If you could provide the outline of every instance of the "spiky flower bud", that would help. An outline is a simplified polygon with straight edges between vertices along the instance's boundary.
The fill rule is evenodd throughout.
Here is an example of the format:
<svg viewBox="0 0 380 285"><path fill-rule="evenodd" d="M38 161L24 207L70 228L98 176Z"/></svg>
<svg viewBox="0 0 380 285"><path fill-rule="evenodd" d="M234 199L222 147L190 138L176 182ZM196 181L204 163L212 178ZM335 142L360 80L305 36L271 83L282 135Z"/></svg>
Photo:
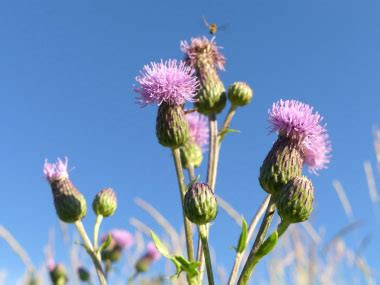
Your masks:
<svg viewBox="0 0 380 285"><path fill-rule="evenodd" d="M217 203L216 198L213 191L208 184L204 183L193 183L190 187L186 193L184 199L184 210L187 217L190 221L196 224L201 225L206 224L212 221L216 218L217 212Z"/></svg>
<svg viewBox="0 0 380 285"><path fill-rule="evenodd" d="M236 82L229 86L228 91L228 98L233 106L243 106L249 104L251 101L253 96L253 92L249 85L247 83L243 82Z"/></svg>
<svg viewBox="0 0 380 285"><path fill-rule="evenodd" d="M53 284L54 285L63 285L67 284L68 280L65 268L62 264L57 264L59 265L55 265L53 269L50 272L49 270L51 280Z"/></svg>
<svg viewBox="0 0 380 285"><path fill-rule="evenodd" d="M50 184L53 194L55 208L58 216L63 222L69 223L73 223L82 219L86 214L87 208L86 201L82 194L77 190L68 177L67 168L67 157L64 163L59 158L57 163L53 163L51 164L45 161L44 170L45 175L47 179Z"/></svg>
<svg viewBox="0 0 380 285"><path fill-rule="evenodd" d="M283 187L293 178L300 175L302 170L303 160L302 155L297 145L287 138L280 136L269 152L260 168L260 172L259 181L262 188L267 192L271 194L276 194L282 191Z"/></svg>
<svg viewBox="0 0 380 285"><path fill-rule="evenodd" d="M180 148L180 154L182 166L185 168L194 167L198 167L201 165L203 158L202 150L200 146L191 140L190 140L182 146Z"/></svg>
<svg viewBox="0 0 380 285"><path fill-rule="evenodd" d="M96 215L106 217L113 215L116 210L117 206L117 201L115 192L110 188L106 188L104 189L103 189L96 195L92 204L93 209Z"/></svg>
<svg viewBox="0 0 380 285"><path fill-rule="evenodd" d="M102 237L102 242L106 241L109 235L111 236L111 244L105 249L101 252L102 258L102 260L109 261L112 263L116 262L120 259L122 252L125 248L129 248L133 243L133 238L131 234L127 231L122 229L113 229L107 234Z"/></svg>
<svg viewBox="0 0 380 285"><path fill-rule="evenodd" d="M78 276L81 281L86 282L90 281L90 275L89 271L85 268L83 267L79 267L77 270Z"/></svg>
<svg viewBox="0 0 380 285"><path fill-rule="evenodd" d="M287 184L278 196L276 203L278 210L279 215L284 222L291 223L296 223L306 221L310 216L313 209L314 193L312 182L305 175L300 177L296 177L291 180Z"/></svg>
<svg viewBox="0 0 380 285"><path fill-rule="evenodd" d="M163 103L159 106L156 122L156 135L160 144L167 147L173 148L177 148L181 146L188 140L189 136L189 129L187 121L182 106L172 105Z"/></svg>
<svg viewBox="0 0 380 285"><path fill-rule="evenodd" d="M181 49L185 54L185 61L196 70L197 76L201 84L201 85L196 98L199 100L194 104L197 108L198 112L208 115L221 112L225 106L227 99L224 86L217 72L217 68L224 70L225 57L220 53L219 48L215 43L214 38L210 41L205 37L200 38L193 38L189 44L184 40L181 44Z"/></svg>
<svg viewBox="0 0 380 285"><path fill-rule="evenodd" d="M199 90L196 98L199 99L193 104L197 109L197 111L203 114L208 115L215 113L216 114L220 113L224 108L226 104L227 98L225 91L224 85L223 84L215 72L210 72L207 77L207 79L203 80L203 84Z"/></svg>

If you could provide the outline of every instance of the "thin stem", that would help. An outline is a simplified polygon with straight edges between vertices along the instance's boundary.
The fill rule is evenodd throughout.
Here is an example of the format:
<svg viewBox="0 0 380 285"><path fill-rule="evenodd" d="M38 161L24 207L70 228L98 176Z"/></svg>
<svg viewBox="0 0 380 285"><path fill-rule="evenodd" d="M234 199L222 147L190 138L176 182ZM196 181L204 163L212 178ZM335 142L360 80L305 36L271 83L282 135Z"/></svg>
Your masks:
<svg viewBox="0 0 380 285"><path fill-rule="evenodd" d="M103 216L101 215L97 215L96 220L94 227L93 237L94 239L94 247L95 253L98 249L98 241L99 231L100 225L103 219Z"/></svg>
<svg viewBox="0 0 380 285"><path fill-rule="evenodd" d="M204 253L206 269L207 270L208 282L209 285L214 285L214 280L212 266L210 253L208 245L208 242L207 229L205 225L200 225L199 228L200 237L202 242L202 245Z"/></svg>
<svg viewBox="0 0 380 285"><path fill-rule="evenodd" d="M84 245L94 264L96 271L97 275L101 285L107 285L107 283L104 272L103 271L100 259L99 259L94 251L94 249L85 229L82 222L78 221L74 223L76 227L78 232L82 239L84 243Z"/></svg>
<svg viewBox="0 0 380 285"><path fill-rule="evenodd" d="M246 285L249 280L255 265L255 254L263 242L267 233L275 212L275 197L271 196L267 209L259 230L252 248L241 274L237 284L240 285Z"/></svg>
<svg viewBox="0 0 380 285"><path fill-rule="evenodd" d="M210 147L209 154L208 168L207 177L207 182L212 189L214 190L215 186L216 173L217 161L218 145L217 140L218 132L216 116L217 115L213 114L209 116L210 137L209 142Z"/></svg>
<svg viewBox="0 0 380 285"><path fill-rule="evenodd" d="M186 239L187 251L189 261L194 261L193 244L192 233L191 224L190 222L185 215L183 208L183 201L186 191L185 179L184 178L180 156L180 152L178 148L172 150L176 171L179 186L181 198L181 203L183 214L183 218L184 222Z"/></svg>
<svg viewBox="0 0 380 285"><path fill-rule="evenodd" d="M231 105L231 106L224 121L223 126L219 133L219 143L220 145L226 133L229 128L231 122L236 112L237 106Z"/></svg>
<svg viewBox="0 0 380 285"><path fill-rule="evenodd" d="M248 228L247 238L247 242L245 243L249 244L249 242L254 231L260 219L263 215L268 205L270 199L270 195L267 195L267 196L260 206L253 218ZM245 248L242 252L236 252L235 260L234 263L230 276L229 280L228 285L234 285L237 277L241 262L245 252Z"/></svg>

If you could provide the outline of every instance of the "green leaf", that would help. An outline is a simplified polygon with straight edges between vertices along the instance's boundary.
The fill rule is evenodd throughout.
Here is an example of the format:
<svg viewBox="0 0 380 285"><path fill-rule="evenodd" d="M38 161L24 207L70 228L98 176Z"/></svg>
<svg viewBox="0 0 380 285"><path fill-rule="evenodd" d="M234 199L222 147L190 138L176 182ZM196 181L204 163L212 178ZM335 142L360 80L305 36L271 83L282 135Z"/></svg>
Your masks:
<svg viewBox="0 0 380 285"><path fill-rule="evenodd" d="M238 130L233 129L229 128L226 129L220 132L218 136L219 136L220 142L224 139L225 135L229 133L240 133L240 131Z"/></svg>
<svg viewBox="0 0 380 285"><path fill-rule="evenodd" d="M101 245L98 250L98 252L100 252L109 247L111 243L112 239L111 235L109 234L108 234L107 238Z"/></svg>
<svg viewBox="0 0 380 285"><path fill-rule="evenodd" d="M256 258L259 260L273 250L273 249L277 243L278 239L278 232L276 231L269 236L256 252L255 257Z"/></svg>
<svg viewBox="0 0 380 285"><path fill-rule="evenodd" d="M152 231L151 232L151 236L154 243L157 249L161 254L162 255L172 261L173 263L176 268L176 273L172 276L170 276L170 279L175 279L179 277L179 276L182 272L186 272L190 277L194 277L198 275L200 273L197 269L200 264L200 263L195 261L191 262L182 256L174 256L170 254L168 248L161 241L156 234Z"/></svg>
<svg viewBox="0 0 380 285"><path fill-rule="evenodd" d="M168 248L163 244L156 234L152 231L151 232L151 236L154 243L156 247L156 248L160 253L160 254L169 259L172 259L173 257L174 256L170 255Z"/></svg>
<svg viewBox="0 0 380 285"><path fill-rule="evenodd" d="M247 241L248 226L246 221L243 216L242 221L242 230L240 235L238 244L236 248L235 249L238 253L242 253L246 247Z"/></svg>

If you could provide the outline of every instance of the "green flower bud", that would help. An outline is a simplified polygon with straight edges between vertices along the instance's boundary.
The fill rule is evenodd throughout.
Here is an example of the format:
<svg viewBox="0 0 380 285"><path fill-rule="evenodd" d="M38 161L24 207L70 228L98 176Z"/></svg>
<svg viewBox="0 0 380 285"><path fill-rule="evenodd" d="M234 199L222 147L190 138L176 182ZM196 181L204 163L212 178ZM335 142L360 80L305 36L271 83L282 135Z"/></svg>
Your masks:
<svg viewBox="0 0 380 285"><path fill-rule="evenodd" d="M50 273L51 280L53 284L54 285L66 285L68 280L65 268L62 264L59 264L55 266L55 267Z"/></svg>
<svg viewBox="0 0 380 285"><path fill-rule="evenodd" d="M189 166L198 167L201 165L203 158L202 150L200 146L194 142L193 141L189 141L184 144L184 145L180 147L180 152L181 160L183 168L188 168Z"/></svg>
<svg viewBox="0 0 380 285"><path fill-rule="evenodd" d="M198 112L207 115L220 113L224 108L226 104L227 98L226 94L225 89L222 82L220 81L219 77L216 77L217 80L213 81L208 81L204 82L198 92L197 97L196 95L197 102L194 103L194 105L197 109Z"/></svg>
<svg viewBox="0 0 380 285"><path fill-rule="evenodd" d="M110 188L106 188L102 190L96 195L92 204L93 209L96 215L106 217L113 215L116 210L117 206L117 201L115 192Z"/></svg>
<svg viewBox="0 0 380 285"><path fill-rule="evenodd" d="M111 247L110 249L103 250L101 254L103 260L107 261L108 260L112 263L119 261L120 258L122 253L122 249L120 247L116 246L115 247Z"/></svg>
<svg viewBox="0 0 380 285"><path fill-rule="evenodd" d="M287 184L278 196L276 203L278 210L279 215L284 222L291 223L296 223L306 221L310 216L313 210L314 192L312 182L305 175L300 177L296 177L291 180Z"/></svg>
<svg viewBox="0 0 380 285"><path fill-rule="evenodd" d="M201 225L206 224L212 221L216 218L217 212L217 203L216 198L213 192L209 185L205 183L195 183L191 185L184 198L184 210L187 217L190 221L196 224Z"/></svg>
<svg viewBox="0 0 380 285"><path fill-rule="evenodd" d="M249 104L251 101L253 96L253 92L252 90L247 83L243 82L236 82L229 86L228 91L228 98L231 102L232 105L237 106L243 106Z"/></svg>
<svg viewBox="0 0 380 285"><path fill-rule="evenodd" d="M85 268L83 267L79 267L77 270L78 275L80 280L86 282L90 281L90 275L89 271Z"/></svg>
<svg viewBox="0 0 380 285"><path fill-rule="evenodd" d="M302 154L297 144L290 139L285 137L279 136L277 141L275 143L265 159L260 169L259 181L262 188L267 192L271 194L278 194L289 181L293 178L301 175L303 160Z"/></svg>
<svg viewBox="0 0 380 285"><path fill-rule="evenodd" d="M136 272L140 273L147 272L149 269L152 263L152 260L148 258L144 257L143 257L139 259L135 265L135 268Z"/></svg>
<svg viewBox="0 0 380 285"><path fill-rule="evenodd" d="M82 194L78 191L68 178L58 179L50 182L53 194L55 208L58 216L63 222L69 223L73 223L82 219L86 214L87 208L85 199Z"/></svg>
<svg viewBox="0 0 380 285"><path fill-rule="evenodd" d="M163 103L159 106L156 122L156 135L160 144L167 147L173 148L177 148L181 146L188 140L189 136L189 130L186 118L182 106L170 105Z"/></svg>

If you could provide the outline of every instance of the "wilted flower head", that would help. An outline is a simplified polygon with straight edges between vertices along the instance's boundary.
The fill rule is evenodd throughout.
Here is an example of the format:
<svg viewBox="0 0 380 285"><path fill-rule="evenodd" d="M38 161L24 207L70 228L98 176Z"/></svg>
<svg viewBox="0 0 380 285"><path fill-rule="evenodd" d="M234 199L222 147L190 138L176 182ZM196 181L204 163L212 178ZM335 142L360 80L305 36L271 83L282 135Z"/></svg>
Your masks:
<svg viewBox="0 0 380 285"><path fill-rule="evenodd" d="M219 68L220 70L224 70L225 58L220 52L219 49L221 48L216 45L214 38L210 40L205 37L198 37L196 38L192 38L190 44L186 41L181 41L180 47L182 52L186 53L186 59L185 57L186 62L192 66L196 66L199 57L204 56L212 62L214 66Z"/></svg>
<svg viewBox="0 0 380 285"><path fill-rule="evenodd" d="M273 132L277 131L281 136L285 136L299 143L302 152L304 156L304 162L309 166L309 170L315 173L318 170L325 168L329 160L329 153L331 150L331 146L325 125L321 125L322 118L318 112L313 112L313 108L308 105L295 100L281 100L273 104L272 109L269 110L269 121L271 125L271 131Z"/></svg>
<svg viewBox="0 0 380 285"><path fill-rule="evenodd" d="M102 240L104 241L107 239L108 235L111 235L112 241L114 244L116 246L122 249L130 247L133 243L133 238L131 234L128 231L120 229L112 229L107 235L103 236Z"/></svg>
<svg viewBox="0 0 380 285"><path fill-rule="evenodd" d="M153 244L155 243L150 242L149 244L148 242L147 249L147 255L154 261L159 259L161 255L160 254L155 245Z"/></svg>
<svg viewBox="0 0 380 285"><path fill-rule="evenodd" d="M64 161L58 158L57 162L55 163L48 163L48 161L46 158L44 165L43 171L47 180L48 180L50 184L51 182L65 178L68 178L68 173L67 169L68 163L68 159L66 156Z"/></svg>
<svg viewBox="0 0 380 285"><path fill-rule="evenodd" d="M195 112L186 115L186 117L189 127L191 137L194 141L197 144L204 150L206 145L207 145L209 138L209 130L207 117L199 113Z"/></svg>
<svg viewBox="0 0 380 285"><path fill-rule="evenodd" d="M199 84L194 74L194 70L183 62L182 61L178 62L175 60L169 60L167 61L162 61L158 63L153 62L149 65L145 65L141 71L141 75L136 77L136 80L140 85L133 90L141 95L138 101L144 106L151 104L156 104L160 105L164 102L170 105L183 105L186 101L193 102Z"/></svg>

